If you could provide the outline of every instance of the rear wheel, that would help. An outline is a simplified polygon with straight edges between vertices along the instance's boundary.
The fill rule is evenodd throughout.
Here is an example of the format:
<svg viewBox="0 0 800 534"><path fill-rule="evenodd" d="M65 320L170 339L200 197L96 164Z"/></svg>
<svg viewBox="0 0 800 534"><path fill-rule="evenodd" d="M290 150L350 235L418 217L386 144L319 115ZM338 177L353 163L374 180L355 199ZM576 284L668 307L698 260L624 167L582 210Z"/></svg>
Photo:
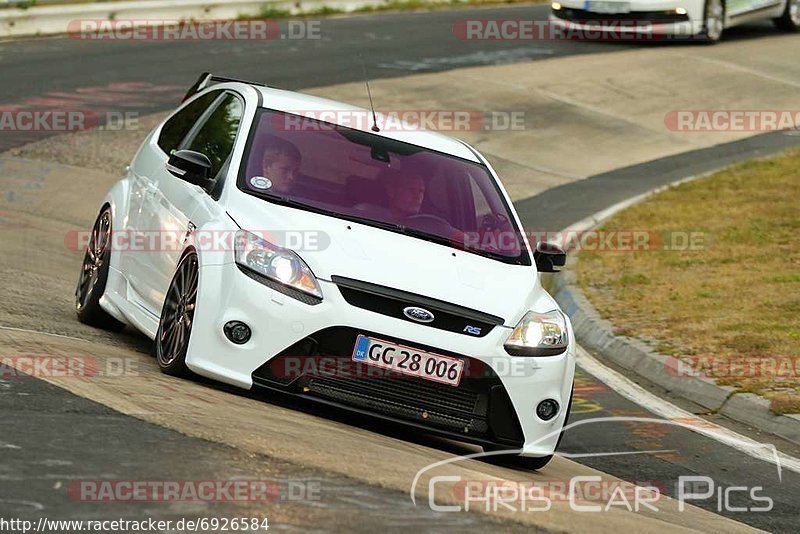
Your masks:
<svg viewBox="0 0 800 534"><path fill-rule="evenodd" d="M110 258L111 254L112 220L110 208L106 207L101 212L95 222L88 242L75 293L75 304L78 320L83 323L113 331L119 331L123 329L125 324L119 321L102 309L99 302L104 293L108 277Z"/></svg>
<svg viewBox="0 0 800 534"><path fill-rule="evenodd" d="M800 26L800 0L788 0L785 10L781 17L774 20L776 27L783 30L793 32L797 31Z"/></svg>
<svg viewBox="0 0 800 534"><path fill-rule="evenodd" d="M712 44L720 41L724 30L724 20L725 12L724 5L722 0L706 0L704 12L703 31L703 35L706 41Z"/></svg>
<svg viewBox="0 0 800 534"><path fill-rule="evenodd" d="M164 304L155 341L155 352L158 365L161 371L167 374L175 376L184 376L190 373L185 361L192 328L197 296L198 280L199 274L197 252L191 251L183 257L170 284Z"/></svg>

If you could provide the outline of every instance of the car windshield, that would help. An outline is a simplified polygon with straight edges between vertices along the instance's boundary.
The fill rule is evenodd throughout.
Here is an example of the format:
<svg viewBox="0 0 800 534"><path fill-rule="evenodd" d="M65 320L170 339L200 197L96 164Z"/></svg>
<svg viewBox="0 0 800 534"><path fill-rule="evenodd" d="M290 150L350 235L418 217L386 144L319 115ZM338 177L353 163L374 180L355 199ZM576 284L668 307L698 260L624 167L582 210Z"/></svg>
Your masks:
<svg viewBox="0 0 800 534"><path fill-rule="evenodd" d="M262 110L255 122L239 177L239 189L268 200L371 225L490 257L509 263L530 264L516 225L496 183L486 166L378 135L271 110Z"/></svg>

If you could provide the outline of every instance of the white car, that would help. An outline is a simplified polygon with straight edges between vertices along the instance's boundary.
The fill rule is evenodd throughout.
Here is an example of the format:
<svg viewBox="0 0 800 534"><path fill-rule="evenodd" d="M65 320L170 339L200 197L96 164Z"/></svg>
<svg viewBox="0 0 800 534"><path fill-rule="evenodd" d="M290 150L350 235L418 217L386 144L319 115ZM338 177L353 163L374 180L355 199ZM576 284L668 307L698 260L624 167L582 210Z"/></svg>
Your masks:
<svg viewBox="0 0 800 534"><path fill-rule="evenodd" d="M724 29L755 20L772 19L778 28L788 31L796 31L800 26L800 0L558 0L551 3L551 23L560 28L577 32L591 32L599 30L615 34L619 39L650 38L657 36L675 38L700 37L709 42L716 42L721 39ZM592 33L587 33L585 38L591 38Z"/></svg>
<svg viewBox="0 0 800 534"><path fill-rule="evenodd" d="M575 367L575 341L569 321L540 283L539 272L554 272L566 262L563 250L538 242L532 251L509 198L490 164L470 145L436 133L411 130L376 131L376 126L351 127L333 121L361 113L379 119L366 110L319 98L204 74L190 91L182 106L147 136L122 179L107 193L90 237L76 293L77 315L82 322L116 330L130 324L152 338L160 370L177 376L191 372L246 389L262 386L496 449L518 451L532 469L545 465L556 449L569 412Z"/></svg>

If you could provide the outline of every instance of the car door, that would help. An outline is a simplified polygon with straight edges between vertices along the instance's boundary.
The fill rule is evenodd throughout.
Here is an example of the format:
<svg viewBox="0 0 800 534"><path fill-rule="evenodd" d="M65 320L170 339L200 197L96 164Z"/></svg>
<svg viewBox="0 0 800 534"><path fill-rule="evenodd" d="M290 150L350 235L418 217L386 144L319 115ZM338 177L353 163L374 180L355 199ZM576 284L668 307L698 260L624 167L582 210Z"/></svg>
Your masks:
<svg viewBox="0 0 800 534"><path fill-rule="evenodd" d="M163 245L158 254L153 255L150 267L153 303L159 310L170 282L189 234L195 227L191 216L209 194L197 185L191 184L167 171L165 165L161 165L157 172L157 197L152 204L150 227L159 228ZM178 148L199 152L208 157L211 164L211 176L220 181L225 174L245 108L243 99L231 91L224 91L190 129Z"/></svg>
<svg viewBox="0 0 800 534"><path fill-rule="evenodd" d="M747 17L743 17L744 15L750 15L768 8L776 6L783 2L780 0L727 0L724 2L726 17L730 19L738 17L748 18L752 18L751 16Z"/></svg>
<svg viewBox="0 0 800 534"><path fill-rule="evenodd" d="M199 96L189 101L164 122L160 129L155 130L143 144L131 164L131 202L128 213L128 244L120 254L120 263L129 285L128 299L157 316L160 309L157 279L154 275L153 265L158 262L162 247L161 230L156 216L162 196L159 190L159 182L166 161L172 151L178 149L191 130L219 98L224 91L214 90Z"/></svg>

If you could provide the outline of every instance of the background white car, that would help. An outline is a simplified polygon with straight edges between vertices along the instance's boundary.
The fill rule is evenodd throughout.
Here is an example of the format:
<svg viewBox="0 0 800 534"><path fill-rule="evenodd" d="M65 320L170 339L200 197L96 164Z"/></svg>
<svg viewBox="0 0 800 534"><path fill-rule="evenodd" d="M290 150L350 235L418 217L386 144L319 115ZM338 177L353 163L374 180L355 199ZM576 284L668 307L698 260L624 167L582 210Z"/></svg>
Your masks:
<svg viewBox="0 0 800 534"><path fill-rule="evenodd" d="M154 339L156 358L162 371L178 376L189 371L246 389L257 386L304 397L493 448L519 449L534 469L545 465L555 450L569 412L575 364L575 341L567 318L540 284L538 271L555 271L566 261L563 251L540 243L532 252L509 198L491 167L475 149L455 139L424 131L375 131L367 122L361 129L301 116L351 117L366 110L315 97L204 75L190 91L184 104L146 137L124 177L108 193L94 227L75 294L79 320L114 329L129 323Z"/></svg>
<svg viewBox="0 0 800 534"><path fill-rule="evenodd" d="M677 37L702 37L711 42L719 42L724 29L755 20L772 19L779 28L789 31L796 31L800 25L800 0L559 0L551 4L551 22L557 26L581 31L606 30L631 37L638 34Z"/></svg>

